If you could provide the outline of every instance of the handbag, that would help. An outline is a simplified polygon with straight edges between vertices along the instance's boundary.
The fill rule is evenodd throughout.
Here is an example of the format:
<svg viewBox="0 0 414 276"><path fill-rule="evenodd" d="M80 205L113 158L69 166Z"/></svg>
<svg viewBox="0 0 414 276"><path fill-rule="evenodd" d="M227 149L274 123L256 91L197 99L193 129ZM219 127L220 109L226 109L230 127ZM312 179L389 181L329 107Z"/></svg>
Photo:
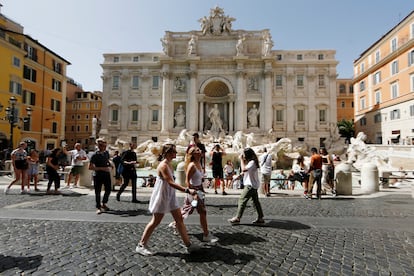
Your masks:
<svg viewBox="0 0 414 276"><path fill-rule="evenodd" d="M124 167L122 163L120 163L117 168L117 172L120 176L123 172L124 170Z"/></svg>

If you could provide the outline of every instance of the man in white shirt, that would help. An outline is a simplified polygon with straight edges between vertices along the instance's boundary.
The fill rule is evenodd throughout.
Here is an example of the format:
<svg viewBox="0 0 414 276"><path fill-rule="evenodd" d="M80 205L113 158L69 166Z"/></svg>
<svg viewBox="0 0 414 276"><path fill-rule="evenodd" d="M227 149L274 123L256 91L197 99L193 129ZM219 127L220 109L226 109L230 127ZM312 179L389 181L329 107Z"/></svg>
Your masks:
<svg viewBox="0 0 414 276"><path fill-rule="evenodd" d="M262 177L261 176L262 182L263 192L266 196L270 197L270 182L272 170L272 158L271 154L268 153L266 148L263 149L264 153L260 156L259 165L260 163L260 169Z"/></svg>
<svg viewBox="0 0 414 276"><path fill-rule="evenodd" d="M81 148L81 144L80 143L76 143L74 147L76 149L69 151L69 152L71 159L71 165L72 167L70 172L68 176L68 179L66 187L70 189L70 184L73 176L74 177L75 177L74 187L78 187L79 177L80 179L80 174L83 168L83 161L88 160L87 155L85 151Z"/></svg>

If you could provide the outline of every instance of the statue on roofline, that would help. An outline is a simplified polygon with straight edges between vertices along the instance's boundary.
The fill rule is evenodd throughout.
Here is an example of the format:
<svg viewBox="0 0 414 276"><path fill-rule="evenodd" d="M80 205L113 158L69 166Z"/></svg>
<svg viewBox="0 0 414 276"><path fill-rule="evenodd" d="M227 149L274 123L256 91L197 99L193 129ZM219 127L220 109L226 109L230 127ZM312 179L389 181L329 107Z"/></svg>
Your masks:
<svg viewBox="0 0 414 276"><path fill-rule="evenodd" d="M197 21L200 22L201 31L203 35L209 34L216 35L221 35L224 33L230 33L232 30L232 21L235 21L236 19L227 15L225 17L223 9L216 6L215 8L210 10L210 14L208 17L204 16Z"/></svg>

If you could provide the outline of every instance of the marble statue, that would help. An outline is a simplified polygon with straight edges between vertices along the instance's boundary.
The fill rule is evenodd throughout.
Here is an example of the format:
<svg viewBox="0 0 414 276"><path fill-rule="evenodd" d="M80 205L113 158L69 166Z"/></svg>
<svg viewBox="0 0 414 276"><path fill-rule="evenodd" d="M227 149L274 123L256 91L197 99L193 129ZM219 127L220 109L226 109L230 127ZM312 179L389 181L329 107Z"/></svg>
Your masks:
<svg viewBox="0 0 414 276"><path fill-rule="evenodd" d="M258 127L258 119L259 111L256 106L256 104L253 104L253 106L248 112L247 118L248 118L249 127Z"/></svg>
<svg viewBox="0 0 414 276"><path fill-rule="evenodd" d="M243 55L244 48L244 44L245 36L239 35L239 38L236 45L236 55L238 56Z"/></svg>
<svg viewBox="0 0 414 276"><path fill-rule="evenodd" d="M370 162L375 164L378 168L379 172L386 170L397 170L397 168L392 167L389 161L389 157L384 153L377 151L374 146L370 146L366 145L365 141L367 137L365 133L359 132L355 138L351 137L351 142L348 147L347 152L348 158L346 161L346 163L352 164L353 167L359 171L360 171L363 165Z"/></svg>
<svg viewBox="0 0 414 276"><path fill-rule="evenodd" d="M255 77L250 77L249 80L248 86L249 90L258 90L257 78Z"/></svg>
<svg viewBox="0 0 414 276"><path fill-rule="evenodd" d="M210 131L215 132L219 132L223 131L223 124L220 116L220 112L218 108L218 104L214 104L213 108L211 108L208 114L209 119L211 123L211 126Z"/></svg>
<svg viewBox="0 0 414 276"><path fill-rule="evenodd" d="M248 133L250 134L246 134L246 147L252 147L254 146L259 143L256 141L255 134L253 133Z"/></svg>
<svg viewBox="0 0 414 276"><path fill-rule="evenodd" d="M178 146L183 146L187 147L194 136L190 135L187 129L182 129L184 130L181 130L177 138L174 143L175 144Z"/></svg>
<svg viewBox="0 0 414 276"><path fill-rule="evenodd" d="M223 18L223 22L222 27L223 32L227 32L230 33L232 28L232 21L236 21L234 20L236 19L228 16L226 16Z"/></svg>
<svg viewBox="0 0 414 276"><path fill-rule="evenodd" d="M169 44L167 38L163 37L165 38L161 38L160 41L161 41L164 54L168 55L168 46Z"/></svg>
<svg viewBox="0 0 414 276"><path fill-rule="evenodd" d="M178 77L176 77L175 82L175 89L178 91L184 92L185 90L185 83L182 78Z"/></svg>
<svg viewBox="0 0 414 276"><path fill-rule="evenodd" d="M210 28L210 23L206 16L202 17L204 18L199 19L201 30L203 35L205 35Z"/></svg>
<svg viewBox="0 0 414 276"><path fill-rule="evenodd" d="M186 117L185 111L182 105L181 106L180 104L175 113L174 118L176 122L175 128L178 128L185 127L185 115Z"/></svg>
<svg viewBox="0 0 414 276"><path fill-rule="evenodd" d="M205 16L199 19L202 35L221 35L224 33L231 33L232 29L232 21L235 21L236 19L229 16L224 15L224 10L217 6L215 8L210 10L210 15L207 17Z"/></svg>
<svg viewBox="0 0 414 276"><path fill-rule="evenodd" d="M332 122L331 124L330 122L330 136L326 138L324 142L323 142L325 147L329 153L333 153L337 155L342 155L345 151L346 150L345 139L340 136L339 131L339 130L336 123Z"/></svg>
<svg viewBox="0 0 414 276"><path fill-rule="evenodd" d="M269 56L271 52L271 50L274 44L273 43L270 33L266 33L264 38L264 42L263 55L265 56Z"/></svg>
<svg viewBox="0 0 414 276"><path fill-rule="evenodd" d="M188 53L189 57L191 55L195 55L196 53L196 36L194 35L192 35L188 43Z"/></svg>

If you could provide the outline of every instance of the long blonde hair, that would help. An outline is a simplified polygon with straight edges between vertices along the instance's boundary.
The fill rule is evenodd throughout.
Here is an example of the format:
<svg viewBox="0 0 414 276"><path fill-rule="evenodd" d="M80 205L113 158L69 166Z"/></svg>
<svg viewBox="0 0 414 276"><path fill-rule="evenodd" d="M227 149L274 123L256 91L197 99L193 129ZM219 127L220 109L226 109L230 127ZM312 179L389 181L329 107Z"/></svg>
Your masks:
<svg viewBox="0 0 414 276"><path fill-rule="evenodd" d="M161 160L165 159L166 154L174 150L175 150L176 146L173 144L165 144L162 149L162 151L160 155L158 157L158 161L163 161Z"/></svg>
<svg viewBox="0 0 414 276"><path fill-rule="evenodd" d="M185 161L184 168L186 172L187 170L187 169L190 163L194 161L195 160L193 154L196 149L200 149L196 146L192 146L187 152L185 157Z"/></svg>

